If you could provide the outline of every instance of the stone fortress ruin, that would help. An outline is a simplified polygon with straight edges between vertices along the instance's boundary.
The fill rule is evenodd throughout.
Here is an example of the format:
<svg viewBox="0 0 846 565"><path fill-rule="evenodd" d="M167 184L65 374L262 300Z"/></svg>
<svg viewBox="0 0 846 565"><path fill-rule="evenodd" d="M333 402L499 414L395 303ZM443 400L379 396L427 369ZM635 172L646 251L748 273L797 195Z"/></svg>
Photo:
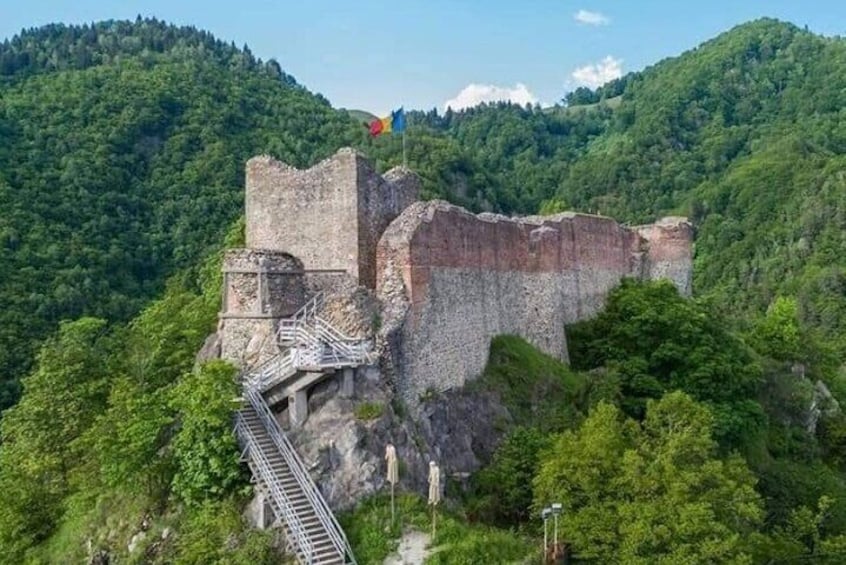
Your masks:
<svg viewBox="0 0 846 565"><path fill-rule="evenodd" d="M671 280L683 295L691 294L692 228L684 218L666 218L648 226L626 227L607 217L574 213L514 218L491 213L476 214L442 201L419 202L420 181L412 172L398 167L381 176L361 154L345 148L308 170L297 170L264 155L249 160L246 167L246 248L227 251L223 262L224 289L216 346L219 355L242 369L244 406L236 415L236 431L256 486L259 524L276 523L283 529L289 550L302 563L356 563L350 547L331 510L347 506L384 486L383 455L387 443L394 446L404 466L400 483L415 490L424 483L429 459L440 460L445 477L465 477L480 467L499 441L498 423L509 416L495 400L451 394L483 372L493 336L518 334L546 353L567 361L565 325L592 316L601 308L609 291L624 277ZM360 418L356 409L367 405L376 418ZM438 394L444 402L428 401Z"/></svg>
<svg viewBox="0 0 846 565"><path fill-rule="evenodd" d="M602 305L607 294L624 276L644 279L669 278L685 296L691 294L692 228L684 218L665 218L652 225L627 228L606 217L575 213L513 218L491 213L474 214L442 201L418 202L419 180L412 172L398 168L379 176L364 156L351 149L344 149L308 170L297 170L266 156L251 158L246 167L246 249L230 250L224 264L225 291L220 333L222 356L247 369L275 354L279 320L292 315L317 292L334 298L335 311L324 314L374 346L372 361L408 405L414 407L423 393L459 387L482 372L486 362L491 337L500 334L518 334L545 352L567 361L565 325L594 315Z"/></svg>

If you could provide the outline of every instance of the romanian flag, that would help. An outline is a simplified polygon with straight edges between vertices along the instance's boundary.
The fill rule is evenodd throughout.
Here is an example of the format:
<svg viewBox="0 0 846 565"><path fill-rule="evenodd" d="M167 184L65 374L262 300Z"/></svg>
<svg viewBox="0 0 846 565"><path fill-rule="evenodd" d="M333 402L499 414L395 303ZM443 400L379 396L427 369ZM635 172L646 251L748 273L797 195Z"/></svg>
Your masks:
<svg viewBox="0 0 846 565"><path fill-rule="evenodd" d="M404 132L406 123L403 107L391 113L391 115L380 119L373 120L369 125L369 131L371 136L376 136L387 133L400 133Z"/></svg>

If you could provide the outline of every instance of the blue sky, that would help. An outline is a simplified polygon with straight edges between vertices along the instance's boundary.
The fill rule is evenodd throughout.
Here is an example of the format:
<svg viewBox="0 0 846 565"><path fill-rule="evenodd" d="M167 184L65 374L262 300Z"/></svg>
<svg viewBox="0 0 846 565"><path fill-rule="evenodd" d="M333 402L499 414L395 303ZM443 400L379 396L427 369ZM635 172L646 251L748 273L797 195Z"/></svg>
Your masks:
<svg viewBox="0 0 846 565"><path fill-rule="evenodd" d="M490 0L422 0L418 1L344 0L244 0L236 1L122 0L0 0L0 38L10 37L24 28L52 22L81 23L107 19L133 19L138 14L209 30L221 39L247 45L262 59L276 58L284 69L312 91L323 93L336 107L359 108L382 114L399 105L417 109L444 108L449 101L454 107L497 97L552 104L579 84L594 85L617 74L637 70L688 49L740 23L764 16L776 17L827 35L846 35L846 0L712 0L706 3L675 0L603 1L543 0L506 1Z"/></svg>

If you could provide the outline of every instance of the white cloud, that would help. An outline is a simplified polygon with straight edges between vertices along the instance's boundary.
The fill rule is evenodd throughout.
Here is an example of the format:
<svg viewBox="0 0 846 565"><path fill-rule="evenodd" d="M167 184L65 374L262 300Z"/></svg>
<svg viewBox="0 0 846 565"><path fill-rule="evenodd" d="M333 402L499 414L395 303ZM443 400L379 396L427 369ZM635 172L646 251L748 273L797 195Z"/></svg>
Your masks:
<svg viewBox="0 0 846 565"><path fill-rule="evenodd" d="M606 25L610 23L610 18L599 12L594 12L582 9L581 9L573 15L574 19L578 22L583 24L597 26Z"/></svg>
<svg viewBox="0 0 846 565"><path fill-rule="evenodd" d="M571 74L571 77L577 86L586 86L592 88L596 88L612 80L622 76L622 60L613 57L609 55L604 58L598 63L586 65L575 69Z"/></svg>
<svg viewBox="0 0 846 565"><path fill-rule="evenodd" d="M518 83L512 88L486 84L471 83L465 87L453 98L444 102L444 109L451 107L454 111L475 106L486 102L509 101L520 105L535 104L538 100L523 83Z"/></svg>

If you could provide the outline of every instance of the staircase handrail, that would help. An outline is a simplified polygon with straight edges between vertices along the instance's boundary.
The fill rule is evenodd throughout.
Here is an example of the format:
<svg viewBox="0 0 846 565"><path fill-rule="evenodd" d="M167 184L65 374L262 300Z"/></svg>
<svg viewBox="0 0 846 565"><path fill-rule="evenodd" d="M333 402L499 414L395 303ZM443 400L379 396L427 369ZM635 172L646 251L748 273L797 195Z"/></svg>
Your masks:
<svg viewBox="0 0 846 565"><path fill-rule="evenodd" d="M283 379L295 369L290 350L286 350L270 359L248 375L246 382L249 387L257 388L261 390L265 390L272 387L271 383L281 378Z"/></svg>
<svg viewBox="0 0 846 565"><path fill-rule="evenodd" d="M279 342L284 342L287 334L298 325L303 322L306 322L314 317L322 306L326 298L326 294L324 290L317 293L294 313L290 316L279 320L276 336Z"/></svg>
<svg viewBox="0 0 846 565"><path fill-rule="evenodd" d="M298 343L307 347L319 348L318 342L322 341L335 350L335 356L344 357L351 363L357 363L369 362L370 356L361 350L365 340L351 337L346 335L318 314L327 296L325 292L321 291L316 294L290 317L279 320L276 334L278 343L285 344Z"/></svg>
<svg viewBox="0 0 846 565"><path fill-rule="evenodd" d="M358 365L368 361L368 355L362 351L362 345L366 345L367 340L348 338L333 328L330 324L319 318L315 318L315 325L300 324L296 330L296 340L301 347L291 346L292 351L305 349L313 352L322 352L325 348L329 348L337 360L336 365Z"/></svg>
<svg viewBox="0 0 846 565"><path fill-rule="evenodd" d="M357 360L358 356L356 352L350 346L349 340L329 324L320 318L316 317L312 326L308 328L318 341L324 344L343 356L348 358L352 361Z"/></svg>
<svg viewBox="0 0 846 565"><path fill-rule="evenodd" d="M331 337L332 341L344 344L350 344L365 341L361 338L353 337L347 335L324 319L319 316L315 316L313 324L317 328Z"/></svg>
<svg viewBox="0 0 846 565"><path fill-rule="evenodd" d="M286 537L294 552L302 554L305 559L306 563L312 563L314 554L314 544L309 536L286 493L280 488L270 465L260 445L245 422L243 414L239 410L236 414L236 432L247 445L254 468L259 474L276 505L282 513L286 524L292 535Z"/></svg>
<svg viewBox="0 0 846 565"><path fill-rule="evenodd" d="M263 398L260 389L246 387L245 394L262 421L269 436L285 460L291 472L303 493L310 502L318 519L330 538L334 547L354 565L356 562L345 534L324 498L308 474L304 465L290 442L283 432Z"/></svg>
<svg viewBox="0 0 846 565"><path fill-rule="evenodd" d="M326 291L321 291L316 294L291 316L291 318L299 320L306 319L315 316L318 311L325 301L326 297Z"/></svg>

